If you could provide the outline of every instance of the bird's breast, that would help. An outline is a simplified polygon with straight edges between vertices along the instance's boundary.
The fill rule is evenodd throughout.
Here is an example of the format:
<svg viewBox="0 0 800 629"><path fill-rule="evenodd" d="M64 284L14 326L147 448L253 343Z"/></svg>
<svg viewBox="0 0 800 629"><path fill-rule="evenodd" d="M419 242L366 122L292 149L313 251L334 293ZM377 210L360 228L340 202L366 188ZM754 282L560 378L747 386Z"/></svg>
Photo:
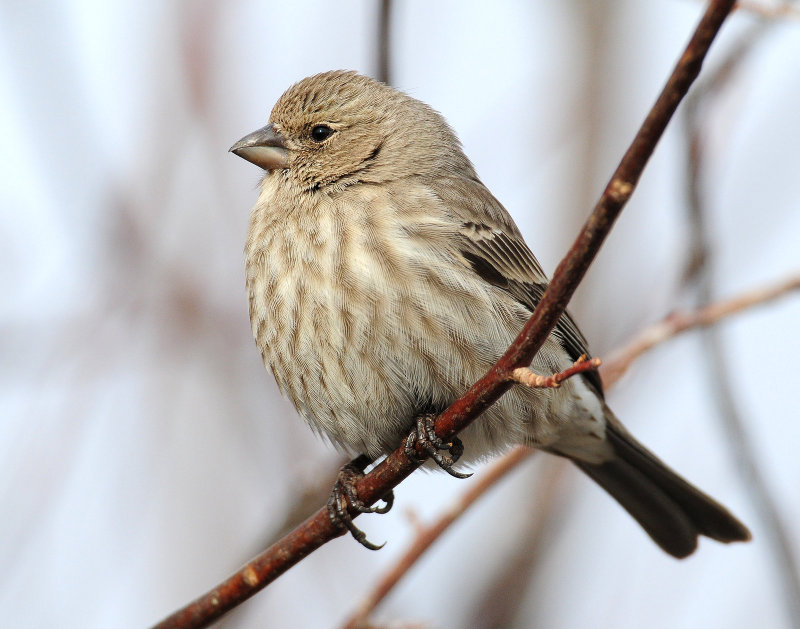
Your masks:
<svg viewBox="0 0 800 629"><path fill-rule="evenodd" d="M439 310L446 311L443 301L448 291L436 295L435 264L425 258L426 243L417 242L404 222L375 200L359 205L331 202L318 205L313 212L280 212L259 206L253 210L246 253L248 290L252 330L263 356L281 388L313 427L353 450L372 451L383 449L401 433L415 413L433 402L432 397L449 397L447 376L441 365L450 364L447 329L454 327Z"/></svg>

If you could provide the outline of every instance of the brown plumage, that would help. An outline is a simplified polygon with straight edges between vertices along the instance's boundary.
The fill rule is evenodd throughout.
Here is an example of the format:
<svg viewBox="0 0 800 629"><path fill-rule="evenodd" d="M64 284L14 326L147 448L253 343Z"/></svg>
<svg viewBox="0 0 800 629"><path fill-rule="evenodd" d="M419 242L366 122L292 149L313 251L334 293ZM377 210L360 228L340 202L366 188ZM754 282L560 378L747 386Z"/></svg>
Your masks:
<svg viewBox="0 0 800 629"><path fill-rule="evenodd" d="M346 451L377 456L397 448L419 415L443 410L491 367L527 321L548 281L508 213L480 181L454 133L439 114L420 101L356 73L337 71L308 77L288 89L273 108L269 125L235 144L232 151L266 169L258 201L253 209L246 247L247 285L253 331L267 366L310 426ZM629 434L604 403L600 379L591 372L553 389L513 388L462 434L467 457L480 458L511 444L524 444L569 458L613 496L666 552L682 558L695 550L698 534L725 542L748 540L749 532L726 509L676 475ZM532 370L545 375L563 370L587 350L586 340L566 313L532 363Z"/></svg>

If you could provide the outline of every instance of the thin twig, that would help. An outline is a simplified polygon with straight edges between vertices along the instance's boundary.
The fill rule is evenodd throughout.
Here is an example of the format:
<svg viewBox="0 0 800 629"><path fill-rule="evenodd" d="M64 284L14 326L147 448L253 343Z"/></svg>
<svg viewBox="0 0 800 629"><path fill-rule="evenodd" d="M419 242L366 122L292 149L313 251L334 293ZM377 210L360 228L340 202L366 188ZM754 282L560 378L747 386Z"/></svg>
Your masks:
<svg viewBox="0 0 800 629"><path fill-rule="evenodd" d="M791 627L800 627L800 576L797 557L789 530L783 522L778 506L758 465L758 455L753 448L751 438L746 429L746 422L738 408L730 376L725 366L731 364L731 359L725 355L721 332L718 328L710 328L704 332L704 339L707 349L706 358L713 391L712 398L716 402L735 460L735 467L740 471L755 512L761 518L766 535L764 536L771 551L773 565L784 596L785 611Z"/></svg>
<svg viewBox="0 0 800 629"><path fill-rule="evenodd" d="M729 317L765 304L800 288L800 274L780 283L753 289L727 300L709 304L694 311L668 315L661 321L644 329L626 344L611 353L611 357L605 361L601 370L604 388L609 389L615 385L634 361L653 348L687 331L713 325ZM344 627L351 629L365 626L365 620L419 558L462 512L517 467L535 451L522 447L517 447L492 465L478 477L480 481L468 489L453 506L442 513L437 521L421 529L407 550L364 600ZM557 467L547 479L547 483L555 482L558 473L568 466Z"/></svg>
<svg viewBox="0 0 800 629"><path fill-rule="evenodd" d="M735 10L751 13L772 20L787 18L795 20L800 19L800 10L794 5L789 3L785 3L777 5L769 5L759 2L751 2L739 0L735 6Z"/></svg>
<svg viewBox="0 0 800 629"><path fill-rule="evenodd" d="M736 397L727 366L729 362L725 355L721 333L717 328L708 328L703 337L707 350L704 354L714 392L713 398L736 460L736 468L742 471L746 489L764 525L773 564L783 591L785 610L791 626L800 627L800 566L787 528L782 520L778 506L758 465L758 456L747 433L746 422L736 404ZM696 280L697 301L703 303L713 298L712 246L707 223L708 205L703 194L707 187L705 162L703 152L707 124L704 114L710 108L719 92L728 86L736 68L740 66L742 59L754 49L774 22L762 21L743 33L736 45L714 73L704 80L687 104L685 123L687 142L687 186L688 208L692 237L688 278Z"/></svg>
<svg viewBox="0 0 800 629"><path fill-rule="evenodd" d="M391 25L392 5L391 0L381 0L379 8L378 18L377 39L377 48L378 54L376 74L375 78L381 82L391 85Z"/></svg>
<svg viewBox="0 0 800 629"><path fill-rule="evenodd" d="M522 463L533 455L535 451L523 446L517 446L510 452L490 465L478 478L476 482L466 491L431 524L420 528L408 549L380 580L359 606L357 610L344 625L344 629L363 629L370 626L367 621L368 617L419 559L449 528L468 508ZM544 516L549 510L555 496L553 489L558 486L558 481L565 467L563 459L555 459L553 466L543 478L541 484L544 489L543 495L536 502L540 517L530 526L529 544L534 547L540 536L546 520ZM526 560L534 558L534 552L525 553Z"/></svg>
<svg viewBox="0 0 800 629"><path fill-rule="evenodd" d="M665 86L607 185L599 201L569 251L556 270L548 287L523 330L495 366L436 419L435 434L448 441L473 421L513 385L507 377L514 368L529 364L562 315L568 302L632 193L663 132L679 104L698 75L709 48L734 4L734 0L712 0ZM331 522L326 508L321 508L301 525L218 586L162 621L156 627L203 627L256 593L309 554L345 532ZM355 484L357 492L364 504L370 505L386 495L418 467L419 463L410 459L401 445ZM352 517L359 515L351 509Z"/></svg>
<svg viewBox="0 0 800 629"><path fill-rule="evenodd" d="M715 302L692 312L674 313L663 320L645 329L628 343L615 351L605 360L601 372L604 386L608 387L615 383L625 374L632 363L642 354L658 344L683 332L700 327L707 327L714 324L723 318L757 306L765 304L800 288L800 275L795 275L779 283L754 289L727 300Z"/></svg>
<svg viewBox="0 0 800 629"><path fill-rule="evenodd" d="M509 377L513 381L530 388L558 388L565 381L570 378L590 370L594 370L600 367L602 361L598 358L587 359L585 353L569 368L563 371L547 376L540 375L534 372L528 367L519 367L512 370Z"/></svg>
<svg viewBox="0 0 800 629"><path fill-rule="evenodd" d="M346 629L359 629L364 627L366 618L394 587L416 561L473 503L517 465L530 456L532 452L529 448L518 446L509 453L495 462L451 505L443 513L433 524L421 527L411 545L389 572L384 575L345 625Z"/></svg>
<svg viewBox="0 0 800 629"><path fill-rule="evenodd" d="M544 556L554 538L560 534L560 525L569 505L562 500L565 494L565 486L569 480L567 472L572 466L566 458L552 457L542 457L538 464L545 469L539 469L533 487L526 487L525 494L531 498L531 514L526 518L525 526L501 563L497 574L488 579L488 583L466 617L480 619L480 626L486 628L528 626L529 622L519 618L521 607L536 572L537 564Z"/></svg>

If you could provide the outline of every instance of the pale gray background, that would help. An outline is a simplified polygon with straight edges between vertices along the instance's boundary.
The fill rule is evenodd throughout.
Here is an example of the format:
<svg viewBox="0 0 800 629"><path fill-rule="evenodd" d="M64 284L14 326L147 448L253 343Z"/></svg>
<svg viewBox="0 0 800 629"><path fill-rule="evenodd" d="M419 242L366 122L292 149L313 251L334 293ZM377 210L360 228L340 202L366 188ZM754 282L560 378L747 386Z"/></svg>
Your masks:
<svg viewBox="0 0 800 629"><path fill-rule="evenodd" d="M238 568L281 521L294 492L328 471L338 460L281 399L251 339L244 289L242 247L259 171L225 151L236 139L264 124L274 101L293 82L314 72L343 67L374 74L377 2L23 2L0 2L0 343L0 607L5 627L142 627L156 621ZM393 84L441 110L456 130L483 180L514 216L548 273L555 267L668 74L702 9L701 3L681 0L617 2L398 2L393 31ZM608 397L617 414L650 446L689 478L730 506L753 529L753 543L728 547L704 541L697 555L680 563L663 554L611 499L572 471L558 496L563 515L543 541L516 627L790 627L760 514L749 499L711 397L697 334L663 346L642 360ZM785 18L748 57L713 112L709 156L713 186L708 193L715 242L715 291L725 296L782 277L800 266L800 73L800 22ZM672 309L691 304L691 292L680 288L688 242L681 126L673 123L626 211L571 307L599 356ZM414 532L405 512L430 520L468 485L440 474L416 474L399 488L393 513L358 520L372 540L389 542L375 554L342 537L315 553L222 624L226 626L336 627L404 548ZM468 514L409 575L375 616L383 622L416 621L432 627L482 626L474 607L515 552L537 498L530 489L540 464L531 461ZM724 324L736 395L769 485L798 546L800 423L796 406L799 300L795 296ZM709 60L708 69L757 16L734 15Z"/></svg>

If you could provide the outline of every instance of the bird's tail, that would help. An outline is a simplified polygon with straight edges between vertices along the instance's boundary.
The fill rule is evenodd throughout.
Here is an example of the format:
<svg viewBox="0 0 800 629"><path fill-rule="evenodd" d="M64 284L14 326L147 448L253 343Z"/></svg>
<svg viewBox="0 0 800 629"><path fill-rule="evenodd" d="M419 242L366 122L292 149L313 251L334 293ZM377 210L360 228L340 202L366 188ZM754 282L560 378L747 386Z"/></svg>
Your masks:
<svg viewBox="0 0 800 629"><path fill-rule="evenodd" d="M602 487L623 507L628 511L663 550L678 558L686 557L696 549L698 535L703 535L721 542L748 541L751 536L747 528L724 507L679 476L630 435L609 410L606 436L616 456L600 464L591 464L571 457L578 467Z"/></svg>

